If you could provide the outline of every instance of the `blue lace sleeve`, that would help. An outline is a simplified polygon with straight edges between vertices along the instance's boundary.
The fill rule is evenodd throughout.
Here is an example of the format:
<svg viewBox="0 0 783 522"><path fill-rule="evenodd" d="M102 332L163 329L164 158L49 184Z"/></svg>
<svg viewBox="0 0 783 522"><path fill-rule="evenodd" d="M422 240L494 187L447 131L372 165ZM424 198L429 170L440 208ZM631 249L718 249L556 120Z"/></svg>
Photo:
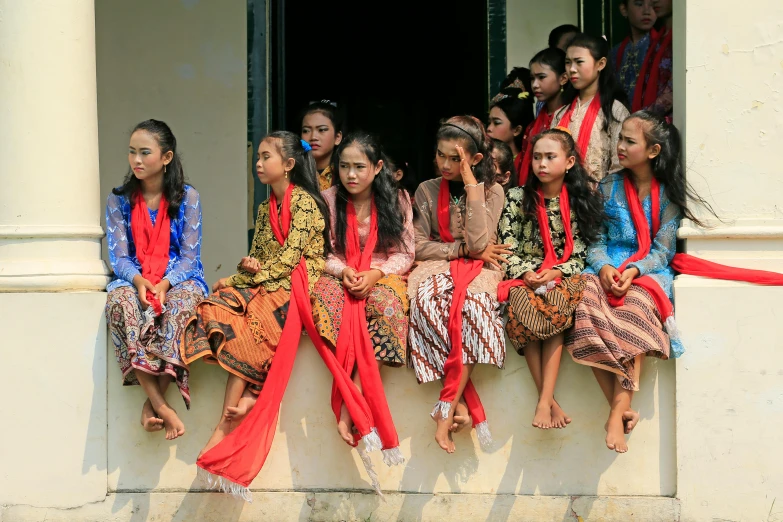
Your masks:
<svg viewBox="0 0 783 522"><path fill-rule="evenodd" d="M130 227L125 215L129 215L129 206L127 200L123 197L110 194L107 201L106 214L107 239L110 264L116 277L132 284L134 276L141 274L137 259L131 250Z"/></svg>
<svg viewBox="0 0 783 522"><path fill-rule="evenodd" d="M172 287L189 279L203 279L203 268L200 256L202 237L202 214L199 195L195 189L188 187L181 205L183 212L182 234L179 239L180 247L180 256L165 277L170 283Z"/></svg>

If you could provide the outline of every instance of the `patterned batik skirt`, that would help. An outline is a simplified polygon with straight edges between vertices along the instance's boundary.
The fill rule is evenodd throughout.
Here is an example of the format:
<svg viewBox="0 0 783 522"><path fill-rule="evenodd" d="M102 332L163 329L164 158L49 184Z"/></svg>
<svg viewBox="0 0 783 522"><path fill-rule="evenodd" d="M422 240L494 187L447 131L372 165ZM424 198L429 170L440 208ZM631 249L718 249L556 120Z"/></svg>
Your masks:
<svg viewBox="0 0 783 522"><path fill-rule="evenodd" d="M624 305L617 307L611 306L597 276L593 275L583 275L586 283L582 300L576 310L573 329L566 335L566 347L573 358L575 362L615 373L625 389L635 391L639 389L639 375L635 368L635 358L640 355L652 356L668 360L670 349L670 339L664 331L660 315L651 295L645 289L633 284L626 294Z"/></svg>
<svg viewBox="0 0 783 522"><path fill-rule="evenodd" d="M410 313L409 364L415 371L419 383L427 383L444 377L443 368L451 349L451 343L448 331L449 314L453 293L453 280L449 272L430 276L421 282L411 303ZM505 352L505 338L500 313L500 307L495 295L486 292L474 293L468 289L462 311L462 322L463 364L491 364L500 368L504 366Z"/></svg>
<svg viewBox="0 0 783 522"><path fill-rule="evenodd" d="M406 294L407 286L405 278L397 275L387 275L378 280L366 299L366 315L370 337L374 350L376 359L390 366L403 366L406 361L407 338L409 325L408 316L409 301ZM313 311L317 329L323 338L335 346L342 321L342 317L345 300L344 287L340 279L324 274L315 285L313 292L315 299Z"/></svg>
<svg viewBox="0 0 783 522"><path fill-rule="evenodd" d="M506 310L508 318L505 329L512 344L519 354L523 356L523 349L529 342L542 341L564 332L573 325L574 313L582 297L585 284L584 280L579 274L562 279L561 283L544 294L537 294L526 285L512 288L509 293L509 300Z"/></svg>
<svg viewBox="0 0 783 522"><path fill-rule="evenodd" d="M166 311L152 321L143 313L137 291L134 287L122 286L109 292L105 312L110 337L122 372L124 385L138 385L137 370L153 375L170 375L176 382L187 408L190 408L190 400L187 368L180 355L180 346L184 329L197 305L203 298L201 287L195 282L188 280L172 288L167 292L165 304Z"/></svg>
<svg viewBox="0 0 783 522"><path fill-rule="evenodd" d="M250 383L249 389L256 394L260 393L269 371L286 319L291 293L283 288L269 293L261 286L244 289L229 287L219 290L201 303L185 329L182 358L188 364L203 357L206 363L218 364L227 371Z"/></svg>

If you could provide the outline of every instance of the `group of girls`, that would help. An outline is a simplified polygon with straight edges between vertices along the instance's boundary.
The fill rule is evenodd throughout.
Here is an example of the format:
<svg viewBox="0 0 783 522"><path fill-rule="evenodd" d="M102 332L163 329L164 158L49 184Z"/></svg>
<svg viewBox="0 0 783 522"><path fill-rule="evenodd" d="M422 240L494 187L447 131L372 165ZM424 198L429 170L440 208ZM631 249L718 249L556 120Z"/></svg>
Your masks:
<svg viewBox="0 0 783 522"><path fill-rule="evenodd" d="M475 116L456 116L442 122L435 138L436 178L421 183L412 199L395 183L395 170L376 138L360 131L344 135L331 101L312 103L303 115L301 135L278 130L259 144L256 169L259 180L270 187L271 197L259 207L251 250L239 261L235 275L218 280L208 293L200 260L201 216L198 193L185 183L174 137L165 123L153 120L139 124L130 136L130 173L108 199L107 216L109 250L115 277L108 289L107 320L126 384L140 383L148 397L140 421L147 431L165 430L168 440L183 435L185 427L163 395L173 379L189 407L187 366L199 359L221 366L229 373L219 422L196 462L210 484L243 495L263 464L272 443L280 405L304 329L333 377L330 401L340 438L358 449L376 485L367 451L380 449L388 466L404 462L380 375L381 366L411 367L420 383L441 380L442 389L432 411L437 444L450 454L455 451L453 434L473 426L482 445L491 442L486 413L471 376L476 363L504 367L507 339L526 359L539 396L532 423L537 428L564 428L572 421L553 396L563 347L577 363L590 366L609 404L606 446L618 452L628 451L625 437L640 419L630 405L645 355L665 359L683 352L671 319L677 223L683 216L700 223L687 206L688 189L682 172L678 131L659 116L645 110L631 115L619 100L605 40L578 33L565 50L545 49L532 58L530 90L511 85L493 104L489 133ZM519 120L503 101L533 103L533 97L544 104L534 121ZM504 179L520 186L504 189Z"/></svg>

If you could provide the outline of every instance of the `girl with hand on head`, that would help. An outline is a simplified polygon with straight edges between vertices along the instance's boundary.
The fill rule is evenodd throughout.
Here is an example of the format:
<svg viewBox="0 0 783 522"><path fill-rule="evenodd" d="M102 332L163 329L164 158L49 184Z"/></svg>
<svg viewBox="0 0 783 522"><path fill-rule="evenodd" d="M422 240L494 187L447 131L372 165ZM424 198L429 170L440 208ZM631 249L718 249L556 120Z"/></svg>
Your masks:
<svg viewBox="0 0 783 522"><path fill-rule="evenodd" d="M436 163L442 176L422 183L416 192L414 224L417 266L409 277L408 293L411 299L410 328L410 362L420 383L443 379L444 387L431 415L437 424L435 439L439 446L450 454L456 450L451 435L473 422L480 442L485 445L491 442L484 409L469 376L476 363L492 364L502 368L505 355L505 341L496 294L498 284L502 278L501 264L508 253L507 245L497 245L497 224L504 200L503 189L493 181L495 175L490 154L491 142L480 121L471 116L456 116L442 123L437 134Z"/></svg>

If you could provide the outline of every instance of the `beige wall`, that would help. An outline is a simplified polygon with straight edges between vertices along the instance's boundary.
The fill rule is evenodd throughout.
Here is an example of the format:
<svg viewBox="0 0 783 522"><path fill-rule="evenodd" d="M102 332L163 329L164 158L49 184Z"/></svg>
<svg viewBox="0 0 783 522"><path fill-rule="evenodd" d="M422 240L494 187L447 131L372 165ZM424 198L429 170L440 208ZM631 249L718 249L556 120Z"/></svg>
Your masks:
<svg viewBox="0 0 783 522"><path fill-rule="evenodd" d="M177 138L186 176L200 193L203 213L202 259L208 284L233 272L238 261L247 251L247 161L246 128L247 85L246 62L246 1L215 1L183 0L119 2L96 0L96 26L101 190L102 206L111 188L119 185L128 169L127 152L129 132L137 122L150 118L167 121Z"/></svg>
<svg viewBox="0 0 783 522"><path fill-rule="evenodd" d="M547 47L549 34L552 29L563 24L573 24L578 26L578 12L576 0L547 0L543 1L517 0L507 0L507 71L519 66L528 67L529 60L539 51Z"/></svg>

